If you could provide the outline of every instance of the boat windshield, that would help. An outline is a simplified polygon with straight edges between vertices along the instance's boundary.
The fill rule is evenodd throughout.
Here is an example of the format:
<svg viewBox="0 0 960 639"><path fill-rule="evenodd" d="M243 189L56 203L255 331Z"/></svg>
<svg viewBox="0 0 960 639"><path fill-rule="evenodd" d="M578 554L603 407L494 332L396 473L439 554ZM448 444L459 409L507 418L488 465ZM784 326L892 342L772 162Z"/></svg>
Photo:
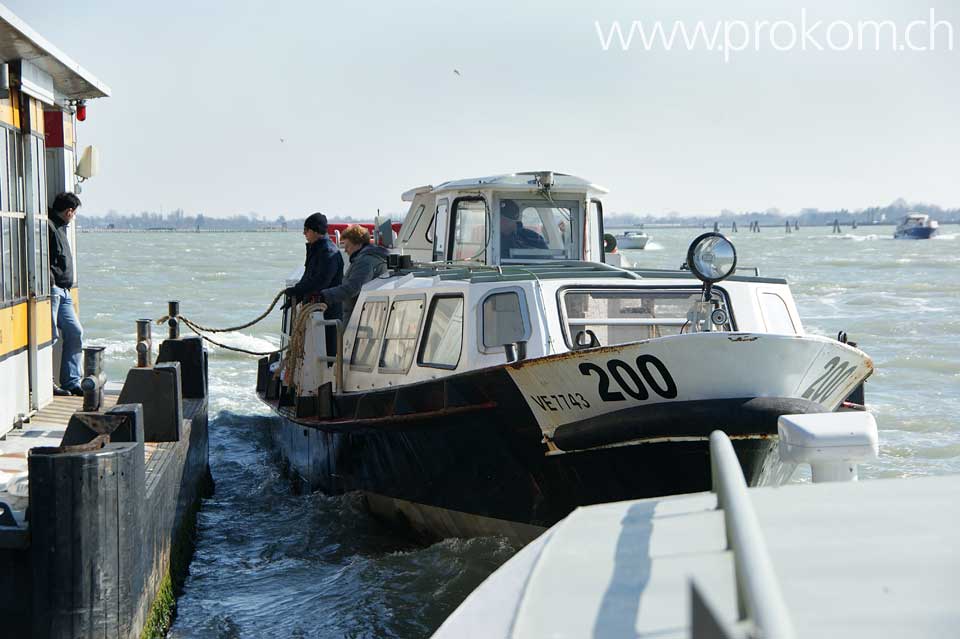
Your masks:
<svg viewBox="0 0 960 639"><path fill-rule="evenodd" d="M570 348L581 348L622 344L671 335L676 335L689 330L688 312L701 296L701 289L648 290L626 289L571 289L561 292L561 310L566 331L565 338ZM727 309L727 302L721 290L713 288L713 300L722 308ZM726 324L715 329L725 331L734 330L729 319Z"/></svg>
<svg viewBox="0 0 960 639"><path fill-rule="evenodd" d="M579 207L577 201L563 201L539 199L512 199L500 198L500 233L499 238L501 262L506 263L536 260L555 260L580 259L579 246L577 239L581 234Z"/></svg>

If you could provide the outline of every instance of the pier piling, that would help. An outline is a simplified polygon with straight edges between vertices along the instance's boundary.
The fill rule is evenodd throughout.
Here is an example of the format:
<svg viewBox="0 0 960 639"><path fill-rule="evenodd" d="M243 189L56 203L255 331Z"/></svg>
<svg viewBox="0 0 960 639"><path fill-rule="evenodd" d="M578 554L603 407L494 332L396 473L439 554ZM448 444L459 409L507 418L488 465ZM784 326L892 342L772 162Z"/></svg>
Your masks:
<svg viewBox="0 0 960 639"><path fill-rule="evenodd" d="M136 328L137 342L136 346L137 358L137 368L143 368L148 367L152 365L152 340L151 331L152 319L140 319L136 321Z"/></svg>

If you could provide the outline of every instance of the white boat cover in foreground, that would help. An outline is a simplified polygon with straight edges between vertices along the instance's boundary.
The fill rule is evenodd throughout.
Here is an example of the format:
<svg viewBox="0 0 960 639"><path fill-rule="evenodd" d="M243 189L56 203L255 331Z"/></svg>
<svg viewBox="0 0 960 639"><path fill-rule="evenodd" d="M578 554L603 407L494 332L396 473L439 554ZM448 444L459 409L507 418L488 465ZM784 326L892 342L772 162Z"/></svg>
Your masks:
<svg viewBox="0 0 960 639"><path fill-rule="evenodd" d="M694 579L721 615L731 621L737 617L733 560L726 548L723 511L717 511L713 492L582 507L523 549L482 584L437 631L436 638L689 637L690 579ZM752 488L750 495L798 637L955 637L960 624L960 516L960 476Z"/></svg>

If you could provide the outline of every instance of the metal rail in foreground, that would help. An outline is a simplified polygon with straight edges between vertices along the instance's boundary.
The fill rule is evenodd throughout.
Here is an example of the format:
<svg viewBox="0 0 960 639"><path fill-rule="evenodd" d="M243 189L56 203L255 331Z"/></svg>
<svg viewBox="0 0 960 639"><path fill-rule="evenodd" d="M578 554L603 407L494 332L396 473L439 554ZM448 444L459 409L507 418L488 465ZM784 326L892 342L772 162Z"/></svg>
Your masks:
<svg viewBox="0 0 960 639"><path fill-rule="evenodd" d="M751 622L757 631L756 635L768 639L794 639L795 632L778 582L775 575L761 530L749 496L740 464L730 440L723 431L714 431L710 436L711 468L713 491L717 496L717 507L724 511L728 549L733 553L740 620Z"/></svg>

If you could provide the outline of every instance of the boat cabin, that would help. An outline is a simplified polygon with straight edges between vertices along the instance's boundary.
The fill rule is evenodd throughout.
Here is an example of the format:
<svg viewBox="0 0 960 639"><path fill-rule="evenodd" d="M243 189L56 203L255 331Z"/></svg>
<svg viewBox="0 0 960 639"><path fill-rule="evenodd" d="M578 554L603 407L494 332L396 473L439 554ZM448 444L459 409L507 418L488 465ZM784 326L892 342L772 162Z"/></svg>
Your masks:
<svg viewBox="0 0 960 639"><path fill-rule="evenodd" d="M401 197L411 205L399 232L399 249L416 263L449 262L466 264L503 265L526 263L546 263L565 260L604 262L601 196L608 190L579 177L547 171L526 172L445 182L437 186L423 186L406 191Z"/></svg>

